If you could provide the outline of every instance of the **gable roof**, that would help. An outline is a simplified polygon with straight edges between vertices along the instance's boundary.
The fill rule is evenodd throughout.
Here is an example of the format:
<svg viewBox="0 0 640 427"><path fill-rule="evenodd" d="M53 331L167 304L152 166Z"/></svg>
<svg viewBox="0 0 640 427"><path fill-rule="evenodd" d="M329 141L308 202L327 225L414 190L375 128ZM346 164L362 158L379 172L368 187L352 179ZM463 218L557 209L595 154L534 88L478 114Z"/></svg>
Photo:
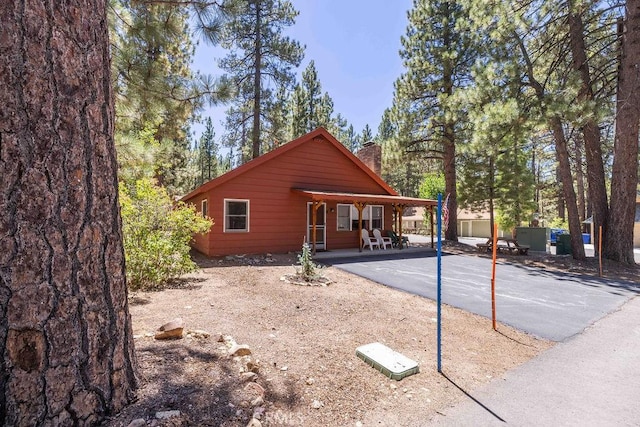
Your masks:
<svg viewBox="0 0 640 427"><path fill-rule="evenodd" d="M181 198L182 201L185 201L225 183L283 154L295 149L305 143L319 138L327 141L336 149L363 171L391 196L398 196L398 193L368 167L325 129L321 127L313 131L277 148L274 150L248 162L224 174L205 183Z"/></svg>

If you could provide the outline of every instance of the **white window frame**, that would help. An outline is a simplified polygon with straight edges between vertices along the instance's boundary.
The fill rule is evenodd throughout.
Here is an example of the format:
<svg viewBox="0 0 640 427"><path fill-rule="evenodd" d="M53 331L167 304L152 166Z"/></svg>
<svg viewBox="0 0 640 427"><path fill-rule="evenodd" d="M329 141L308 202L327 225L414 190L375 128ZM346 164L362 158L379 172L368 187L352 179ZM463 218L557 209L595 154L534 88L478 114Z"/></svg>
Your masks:
<svg viewBox="0 0 640 427"><path fill-rule="evenodd" d="M233 233L248 233L250 229L250 200L246 199L224 199L223 229L223 232L228 233L226 232ZM228 202L241 202L246 203L246 229L227 229L227 218Z"/></svg>
<svg viewBox="0 0 640 427"><path fill-rule="evenodd" d="M206 198L201 201L201 213L204 218L208 217L208 198L207 200Z"/></svg>
<svg viewBox="0 0 640 427"><path fill-rule="evenodd" d="M336 230L339 231L352 231L352 217L351 210L352 204L342 204L338 203L336 207ZM340 209L341 207L346 208L349 210L348 222L348 228L346 229L342 229L338 226L340 226L340 215L339 217Z"/></svg>
<svg viewBox="0 0 640 427"><path fill-rule="evenodd" d="M381 215L380 217L381 225L379 229L382 231L384 228L384 206L382 205L369 205L371 206L367 206L370 210L369 217L370 229L372 230L378 227L373 227L373 208L380 208L381 210Z"/></svg>
<svg viewBox="0 0 640 427"><path fill-rule="evenodd" d="M362 215L363 224L366 220L368 224L368 230L372 230L375 228L372 223L373 221L373 213L372 208L377 207L381 208L381 225L380 230L384 229L384 205L368 205L363 208ZM353 230L353 222L358 220L358 211L353 204L345 205L346 206L350 206L350 218L349 222L350 226L350 230ZM345 230L338 230L341 231L347 231Z"/></svg>

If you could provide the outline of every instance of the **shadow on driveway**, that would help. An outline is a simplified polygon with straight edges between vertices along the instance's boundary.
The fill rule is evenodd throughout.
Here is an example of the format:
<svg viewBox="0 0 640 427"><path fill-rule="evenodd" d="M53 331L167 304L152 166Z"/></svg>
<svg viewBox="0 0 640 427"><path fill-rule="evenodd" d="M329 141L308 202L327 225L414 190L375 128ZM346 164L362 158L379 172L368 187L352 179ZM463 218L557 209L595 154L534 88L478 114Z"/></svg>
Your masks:
<svg viewBox="0 0 640 427"><path fill-rule="evenodd" d="M496 292L497 320L537 336L556 341L563 341L581 332L587 327L607 314L615 310L629 299L640 293L640 285L633 282L616 280L563 272L546 270L536 267L500 261L496 267ZM324 257L315 262L331 265L381 284L435 300L437 292L436 251L430 249L400 255L395 253L339 258ZM489 318L491 314L491 259L468 255L450 254L442 257L442 297L444 303Z"/></svg>

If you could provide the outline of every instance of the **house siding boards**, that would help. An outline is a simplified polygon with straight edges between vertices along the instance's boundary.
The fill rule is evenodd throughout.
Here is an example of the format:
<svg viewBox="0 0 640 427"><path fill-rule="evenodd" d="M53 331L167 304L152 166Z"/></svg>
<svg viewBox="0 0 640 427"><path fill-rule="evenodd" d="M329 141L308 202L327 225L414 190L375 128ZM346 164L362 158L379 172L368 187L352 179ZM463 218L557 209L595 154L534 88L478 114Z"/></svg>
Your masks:
<svg viewBox="0 0 640 427"><path fill-rule="evenodd" d="M216 222L207 235L195 236L193 247L209 256L219 256L231 254L278 253L300 250L307 231L307 204L310 200L305 195L294 193L293 188L306 188L323 191L385 195L398 195L393 190L325 131L321 129L276 150L243 166L205 184L182 199L200 208L202 200L207 199L209 215ZM337 201L327 201L326 206L326 241L327 249L353 248L359 245L358 231L337 231ZM224 232L224 199L250 200L249 232ZM392 204L370 203L384 206L384 228L391 228L393 216Z"/></svg>

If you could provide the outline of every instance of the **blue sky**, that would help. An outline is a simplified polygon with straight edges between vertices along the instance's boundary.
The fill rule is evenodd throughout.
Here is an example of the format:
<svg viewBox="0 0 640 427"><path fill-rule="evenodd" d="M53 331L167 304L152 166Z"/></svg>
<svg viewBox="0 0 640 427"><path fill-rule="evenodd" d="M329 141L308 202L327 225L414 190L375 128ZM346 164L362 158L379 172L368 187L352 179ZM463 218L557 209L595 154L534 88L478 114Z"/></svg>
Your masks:
<svg viewBox="0 0 640 427"><path fill-rule="evenodd" d="M298 71L298 77L312 59L314 60L323 92L327 91L334 101L334 111L343 115L354 127L360 133L367 123L375 135L383 111L391 106L393 95L393 84L403 71L401 61L398 53L401 47L400 38L405 32L407 24L406 14L412 4L412 0L292 0L293 6L300 13L294 26L288 29L286 34L306 46L305 57ZM217 61L225 51L207 46L202 41L196 49L193 68L204 73L215 75L219 73L216 66ZM225 107L209 109L203 113L203 117L211 116L218 136L223 132L222 122ZM196 127L196 138L202 131Z"/></svg>

